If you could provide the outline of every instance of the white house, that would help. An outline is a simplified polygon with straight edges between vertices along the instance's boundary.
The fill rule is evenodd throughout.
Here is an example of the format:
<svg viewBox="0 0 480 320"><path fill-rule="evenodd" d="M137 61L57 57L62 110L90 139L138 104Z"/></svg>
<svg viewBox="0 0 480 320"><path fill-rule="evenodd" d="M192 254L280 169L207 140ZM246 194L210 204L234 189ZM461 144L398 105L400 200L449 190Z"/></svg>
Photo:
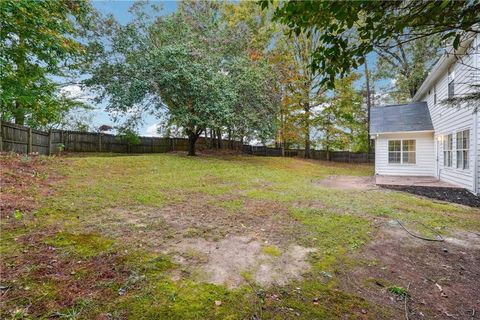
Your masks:
<svg viewBox="0 0 480 320"><path fill-rule="evenodd" d="M480 35L469 34L462 42L458 50L450 49L434 66L410 104L385 106L372 108L370 130L371 138L375 140L375 171L377 175L406 176L430 176L466 189L476 194L480 194L480 121L477 108L473 105L466 105L456 108L446 106L442 100L452 97L458 97L473 91L472 83L480 84Z"/></svg>

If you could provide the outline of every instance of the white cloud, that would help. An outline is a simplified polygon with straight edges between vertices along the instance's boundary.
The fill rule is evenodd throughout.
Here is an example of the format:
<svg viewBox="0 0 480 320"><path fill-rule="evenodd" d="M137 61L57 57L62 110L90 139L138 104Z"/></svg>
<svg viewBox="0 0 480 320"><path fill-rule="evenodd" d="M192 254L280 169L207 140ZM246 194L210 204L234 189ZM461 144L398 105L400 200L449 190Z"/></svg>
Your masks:
<svg viewBox="0 0 480 320"><path fill-rule="evenodd" d="M155 124L151 125L146 128L144 136L154 137L158 137L161 135L158 132L159 127L160 129L160 125L158 124Z"/></svg>
<svg viewBox="0 0 480 320"><path fill-rule="evenodd" d="M61 87L60 92L70 99L74 99L85 103L90 102L94 97L93 93L90 91L78 85L68 85L62 88Z"/></svg>

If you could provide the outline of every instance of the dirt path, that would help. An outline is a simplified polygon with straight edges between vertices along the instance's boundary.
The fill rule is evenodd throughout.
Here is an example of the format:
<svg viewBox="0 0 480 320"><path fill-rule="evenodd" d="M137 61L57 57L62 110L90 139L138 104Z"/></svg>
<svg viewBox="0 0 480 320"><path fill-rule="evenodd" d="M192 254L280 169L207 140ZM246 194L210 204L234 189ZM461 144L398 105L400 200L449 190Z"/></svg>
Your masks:
<svg viewBox="0 0 480 320"><path fill-rule="evenodd" d="M445 242L430 242L414 238L409 235L397 224L391 221L382 225L379 229L373 242L368 245L357 257L369 262L349 273L345 274L342 287L377 304L386 305L395 310L400 320L407 311L408 319L480 319L480 237L474 233L462 232L455 232L445 238ZM408 288L407 307L405 307L405 299L388 291L393 286Z"/></svg>

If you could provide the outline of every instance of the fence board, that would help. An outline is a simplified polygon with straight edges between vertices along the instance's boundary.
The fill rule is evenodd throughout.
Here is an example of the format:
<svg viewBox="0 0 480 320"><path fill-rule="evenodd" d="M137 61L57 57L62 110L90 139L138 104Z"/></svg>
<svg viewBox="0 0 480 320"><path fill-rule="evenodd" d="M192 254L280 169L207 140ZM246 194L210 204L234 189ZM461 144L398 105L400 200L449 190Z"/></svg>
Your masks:
<svg viewBox="0 0 480 320"><path fill-rule="evenodd" d="M188 139L182 138L140 137L140 143L136 145L130 145L116 136L111 134L71 131L52 130L51 133L32 129L32 151L47 155L49 152L54 153L59 149L59 145L63 145L65 151L74 152L100 152L123 153L163 153L173 151L188 151ZM2 122L0 131L1 135L1 151L11 151L19 153L28 153L29 128L24 126ZM312 150L311 154L313 159L320 160L328 160L336 162L361 163L374 163L374 153L357 153L346 151L338 151ZM266 156L277 157L282 156L282 148L271 148L263 146L256 146L244 145L239 141L222 140L223 148L228 149L240 150L244 153L259 156ZM304 157L305 151L301 149L285 149L283 152L286 157ZM211 144L211 140L201 136L197 141L197 150L206 150Z"/></svg>

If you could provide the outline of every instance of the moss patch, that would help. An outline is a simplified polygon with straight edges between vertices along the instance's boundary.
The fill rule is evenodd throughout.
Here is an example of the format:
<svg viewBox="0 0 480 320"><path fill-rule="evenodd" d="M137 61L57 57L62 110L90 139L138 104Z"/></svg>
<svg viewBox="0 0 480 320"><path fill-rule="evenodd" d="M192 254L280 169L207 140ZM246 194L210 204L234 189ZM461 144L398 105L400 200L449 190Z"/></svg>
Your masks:
<svg viewBox="0 0 480 320"><path fill-rule="evenodd" d="M60 232L53 237L46 240L46 243L54 247L59 247L66 251L67 253L76 255L83 258L89 258L97 255L102 254L108 251L112 248L114 242L110 239L108 239L96 234L76 234L64 232Z"/></svg>

